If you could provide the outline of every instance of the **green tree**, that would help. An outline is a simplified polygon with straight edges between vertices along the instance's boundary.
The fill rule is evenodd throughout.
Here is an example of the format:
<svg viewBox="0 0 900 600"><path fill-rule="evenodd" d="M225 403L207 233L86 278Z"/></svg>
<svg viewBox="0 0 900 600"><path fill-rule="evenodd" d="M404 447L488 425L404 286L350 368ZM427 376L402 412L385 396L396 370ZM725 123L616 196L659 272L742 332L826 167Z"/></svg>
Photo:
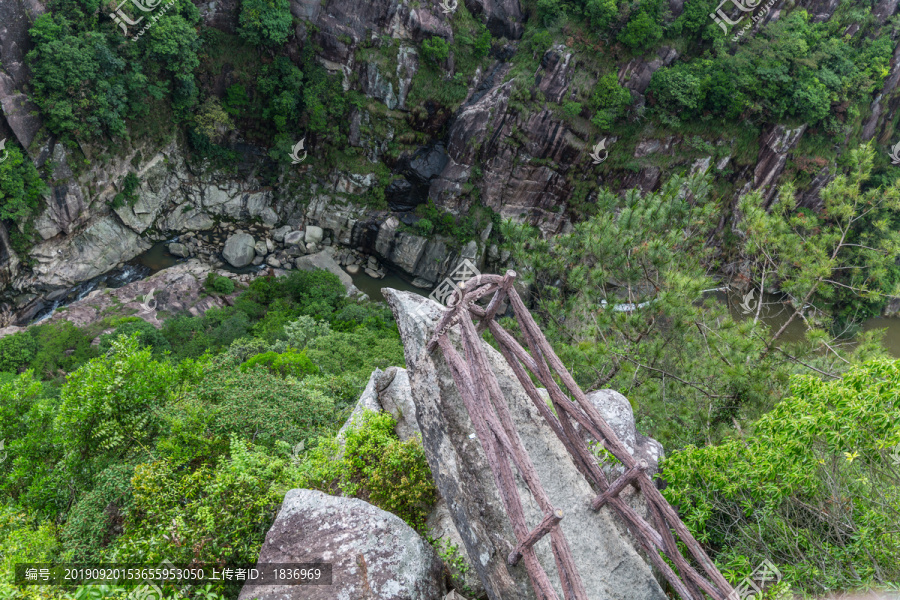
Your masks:
<svg viewBox="0 0 900 600"><path fill-rule="evenodd" d="M900 389L900 362L880 360L852 368L841 378L826 382L812 375L794 377L788 397L752 425L752 433L730 439L717 446L686 448L667 457L664 466L668 484L663 493L677 509L695 538L713 551L714 562L737 582L765 558L774 562L793 586L818 596L832 589L850 590L900 581L900 542L896 526L900 519L900 467L890 458L892 448L900 447L900 406L896 390Z"/></svg>
<svg viewBox="0 0 900 600"><path fill-rule="evenodd" d="M775 202L768 208L759 193L745 195L740 204L747 236L744 251L753 261L755 278L762 291L776 286L793 301L790 316L768 342L766 352L770 351L778 339L796 319L802 319L813 327L810 336L829 347L824 329L834 314L842 315L844 319L865 317L875 313L891 297L900 293L900 273L895 260L900 253L900 234L896 228L900 212L900 181L885 188L862 190L872 171L874 150L867 144L850 152L848 173L839 175L821 191L824 209L819 215L798 208L792 184L783 186Z"/></svg>
<svg viewBox="0 0 900 600"><path fill-rule="evenodd" d="M633 50L642 49L650 49L662 38L662 28L646 11L640 10L637 15L632 17L617 37L618 41L629 47Z"/></svg>
<svg viewBox="0 0 900 600"><path fill-rule="evenodd" d="M148 452L150 444L160 430L162 424L157 409L179 397L188 382L200 375L194 364L188 360L177 366L167 362L158 362L152 358L151 348L140 348L136 335L112 340L110 354L93 360L71 374L61 393L61 403L55 427L67 432L64 445L66 466L70 476L77 480L89 483L95 473L134 453Z"/></svg>
<svg viewBox="0 0 900 600"><path fill-rule="evenodd" d="M40 211L42 194L49 193L49 189L41 179L32 162L16 147L10 147L5 150L6 158L0 165L0 220L11 220L23 226Z"/></svg>
<svg viewBox="0 0 900 600"><path fill-rule="evenodd" d="M292 19L289 0L242 0L238 31L243 38L252 43L259 46L277 46L285 43L292 33Z"/></svg>
<svg viewBox="0 0 900 600"><path fill-rule="evenodd" d="M602 29L608 28L618 13L618 9L616 0L587 0L585 7L585 14L589 19L592 27Z"/></svg>
<svg viewBox="0 0 900 600"><path fill-rule="evenodd" d="M595 112L592 121L596 126L602 129L608 129L616 119L620 118L632 100L630 93L627 89L619 85L616 73L609 73L599 78L594 88L590 103Z"/></svg>
<svg viewBox="0 0 900 600"><path fill-rule="evenodd" d="M443 38L436 36L432 36L422 42L421 47L422 56L426 62L434 66L439 66L449 57L450 51L450 46Z"/></svg>
<svg viewBox="0 0 900 600"><path fill-rule="evenodd" d="M712 278L714 203L710 202L706 177L695 176L686 180L675 176L657 193L628 192L623 199L603 190L596 201L597 214L553 241L541 240L517 227L505 226L518 264L531 266L535 307L552 342L583 388L613 387L632 400L638 420L668 446L715 441L732 429L734 423L748 422L772 407L784 392L790 374L812 372L833 378L851 362L876 353L874 335L863 336L853 352L832 353L833 341L820 330L812 330L805 340L789 344L779 339L785 328L771 332L758 318L734 321L722 303L702 292L721 286ZM882 223L874 223L874 234L862 240L849 235L853 225L879 203L893 206L897 192L890 190L862 194L852 178L840 177L822 192L835 224L792 230L790 212L777 209L770 214L758 205L758 196L745 198L741 209L747 220L748 250L754 257L769 256L776 263L764 267L767 286L776 279L794 301L793 315L799 315L817 292L827 296L839 288L863 298L880 287L878 277L898 253L892 232ZM854 275L855 266L870 264L873 270ZM783 201L793 207L791 195L783 194Z"/></svg>

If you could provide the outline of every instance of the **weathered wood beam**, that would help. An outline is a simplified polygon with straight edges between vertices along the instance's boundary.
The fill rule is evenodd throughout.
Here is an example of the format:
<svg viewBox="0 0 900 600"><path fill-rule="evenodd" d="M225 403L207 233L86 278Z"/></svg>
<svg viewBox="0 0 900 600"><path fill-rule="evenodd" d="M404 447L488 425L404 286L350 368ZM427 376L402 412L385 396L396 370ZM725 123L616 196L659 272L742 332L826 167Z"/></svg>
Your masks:
<svg viewBox="0 0 900 600"><path fill-rule="evenodd" d="M536 528L529 533L508 556L508 565L515 566L521 558L524 551L531 548L562 520L563 516L563 512L560 508L546 515Z"/></svg>

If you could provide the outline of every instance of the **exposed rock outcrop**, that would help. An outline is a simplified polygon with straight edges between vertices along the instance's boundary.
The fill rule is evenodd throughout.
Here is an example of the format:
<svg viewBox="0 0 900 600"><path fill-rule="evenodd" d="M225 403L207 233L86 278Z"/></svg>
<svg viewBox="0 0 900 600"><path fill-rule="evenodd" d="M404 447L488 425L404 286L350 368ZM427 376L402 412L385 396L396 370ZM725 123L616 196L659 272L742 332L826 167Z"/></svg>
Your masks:
<svg viewBox="0 0 900 600"><path fill-rule="evenodd" d="M753 188L761 191L767 205L773 199L777 189L777 182L786 164L788 152L793 149L808 126L804 124L796 128L791 129L781 125L774 125L762 136L761 147L753 177Z"/></svg>
<svg viewBox="0 0 900 600"><path fill-rule="evenodd" d="M417 417L428 461L437 485L490 599L535 598L523 566L509 567L505 559L516 542L482 449L475 436L473 427L440 352L425 354L424 346L440 313L437 303L409 293L386 290L385 294L397 320L403 341ZM646 564L608 511L590 512L586 502L594 493L576 468L567 452L539 415L500 354L484 342L484 348L504 392L521 439L553 504L564 511L562 526L590 598L662 600L666 597ZM558 580L549 542L546 538L535 547L539 560L557 587ZM526 521L533 527L542 517L534 503L524 501ZM523 483L517 478L522 497L529 497ZM458 336L451 330L451 340L458 344Z"/></svg>
<svg viewBox="0 0 900 600"><path fill-rule="evenodd" d="M377 600L441 600L446 592L443 584L439 560L431 546L398 517L357 499L331 496L318 491L295 489L287 492L275 522L267 534L257 563L301 563L328 562L332 564L332 585L263 586L245 585L238 600L338 600L362 598Z"/></svg>

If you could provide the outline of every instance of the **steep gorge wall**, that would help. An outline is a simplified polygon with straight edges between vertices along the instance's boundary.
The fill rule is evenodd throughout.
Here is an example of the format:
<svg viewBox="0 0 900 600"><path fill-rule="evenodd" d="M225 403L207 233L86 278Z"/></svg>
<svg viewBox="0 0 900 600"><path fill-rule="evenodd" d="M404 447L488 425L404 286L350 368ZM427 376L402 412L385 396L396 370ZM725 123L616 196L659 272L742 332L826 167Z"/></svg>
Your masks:
<svg viewBox="0 0 900 600"><path fill-rule="evenodd" d="M149 140L137 140L105 161L93 161L73 172L69 150L48 134L29 95L29 75L23 59L29 48L28 26L46 9L42 0L14 0L0 4L0 136L15 138L38 167L44 167L51 193L34 225L40 238L27 257L16 256L4 226L0 223L0 326L28 318L42 303L142 252L153 242L179 232L207 229L218 220L258 220L270 225L318 225L330 231L339 243L372 253L427 285L439 282L461 251L472 255L471 247L454 249L449 239L426 239L402 229L411 209L426 198L454 213L465 214L478 202L505 217L532 223L551 236L571 227L573 197L580 182L622 189L652 190L673 172L708 169L731 186L734 203L741 194L759 188L771 202L791 154L807 128L774 123L762 127L755 160L739 163L726 151L735 140L720 138L715 157L687 148L681 135L656 135L649 127L635 140L610 140L610 152L627 159L598 167L591 163L588 128L559 117L557 105L595 82L597 75L570 42L555 45L542 56L537 71L523 82L531 99L524 104L514 100L517 84L509 80L526 16L517 0L468 0L466 8L485 23L493 36L509 40L504 46L495 43L489 67L478 70L468 83L467 96L458 107L409 106L408 97L420 65L419 44L431 35L453 40L451 20L436 3L384 0L361 4L347 0L293 0L290 9L299 22L287 53L296 58L300 44L315 43L321 64L383 108L377 111L370 105L352 112L349 145L364 149L370 163L388 163L384 152L396 133L384 114L432 138L419 151L389 163L393 176L386 193L390 210L373 210L357 200L378 183L372 170L337 167L324 174L307 164L281 171L276 184L259 173L273 168L264 148L241 142L233 144L243 165L237 175L207 171L190 163L181 141L174 139L159 147ZM884 142L892 136L900 79L900 49L897 45L884 86L872 99L871 114L864 117L862 138ZM651 73L680 59L678 50L664 47L616 65L619 82L632 93L635 109L644 106ZM386 66L360 60L359 45L378 35L401 41L395 65ZM238 0L200 4L203 25L233 33L237 24ZM828 21L838 6L833 0L802 0L796 3L777 2L767 19L777 19L790 10L805 8L815 21ZM107 205L123 176L134 170L142 180L136 204L113 210ZM832 178L836 165L828 163L798 195L806 206L816 206L819 190ZM880 0L871 13L880 25L896 12L898 0ZM489 229L475 240L475 258L481 261L490 245ZM224 89L228 77L223 73L214 87ZM672 1L673 15L679 14L684 3ZM86 156L96 149L82 148Z"/></svg>

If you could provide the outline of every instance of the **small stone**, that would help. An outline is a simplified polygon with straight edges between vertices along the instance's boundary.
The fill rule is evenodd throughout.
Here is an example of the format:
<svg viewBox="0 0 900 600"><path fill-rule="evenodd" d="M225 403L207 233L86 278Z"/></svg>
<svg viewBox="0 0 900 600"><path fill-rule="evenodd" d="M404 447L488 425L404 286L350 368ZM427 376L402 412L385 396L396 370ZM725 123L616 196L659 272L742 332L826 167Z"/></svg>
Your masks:
<svg viewBox="0 0 900 600"><path fill-rule="evenodd" d="M252 263L255 267L263 263L264 259L265 258L261 256L257 256L253 259Z"/></svg>
<svg viewBox="0 0 900 600"><path fill-rule="evenodd" d="M354 265L347 265L345 268L348 274L352 275L356 275L360 273L360 268L358 265L352 264Z"/></svg>
<svg viewBox="0 0 900 600"><path fill-rule="evenodd" d="M265 256L270 252L266 245L265 241L261 240L256 242L255 247L255 251L258 256Z"/></svg>
<svg viewBox="0 0 900 600"><path fill-rule="evenodd" d="M366 268L365 271L366 274L373 278L378 278L378 276L377 272L369 268Z"/></svg>
<svg viewBox="0 0 900 600"><path fill-rule="evenodd" d="M271 255L266 259L266 263L274 268L280 268L282 263L273 255Z"/></svg>
<svg viewBox="0 0 900 600"><path fill-rule="evenodd" d="M308 253L314 253L318 250L316 243L311 242L306 244L306 249Z"/></svg>
<svg viewBox="0 0 900 600"><path fill-rule="evenodd" d="M268 252L269 253L273 252L275 248L275 244L271 238L266 238L265 242Z"/></svg>

